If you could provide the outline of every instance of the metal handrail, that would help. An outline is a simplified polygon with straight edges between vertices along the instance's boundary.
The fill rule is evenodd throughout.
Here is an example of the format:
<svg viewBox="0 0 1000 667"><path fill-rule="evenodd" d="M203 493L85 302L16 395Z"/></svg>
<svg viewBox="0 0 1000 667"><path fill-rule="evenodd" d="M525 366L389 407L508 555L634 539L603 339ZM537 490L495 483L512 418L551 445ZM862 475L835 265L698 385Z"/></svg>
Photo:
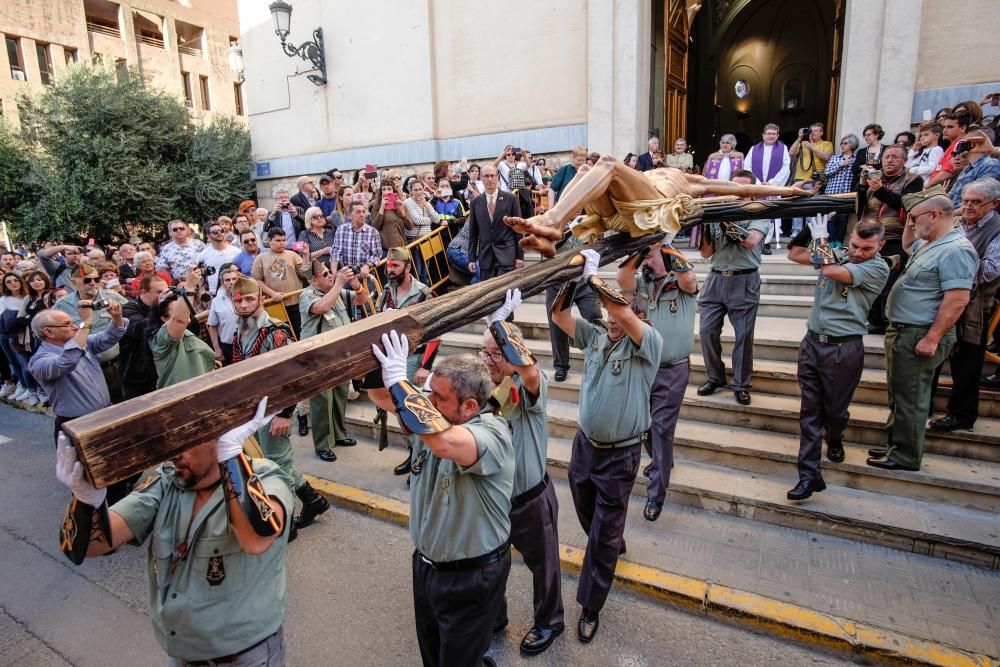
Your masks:
<svg viewBox="0 0 1000 667"><path fill-rule="evenodd" d="M201 48L184 45L178 45L178 52L197 57L204 57L204 52Z"/></svg>
<svg viewBox="0 0 1000 667"><path fill-rule="evenodd" d="M88 31L117 38L121 38L121 34L119 29L88 21L86 24Z"/></svg>
<svg viewBox="0 0 1000 667"><path fill-rule="evenodd" d="M159 48L165 48L165 43L162 37L159 38L146 36L145 35L137 34L136 37L137 41L152 46Z"/></svg>

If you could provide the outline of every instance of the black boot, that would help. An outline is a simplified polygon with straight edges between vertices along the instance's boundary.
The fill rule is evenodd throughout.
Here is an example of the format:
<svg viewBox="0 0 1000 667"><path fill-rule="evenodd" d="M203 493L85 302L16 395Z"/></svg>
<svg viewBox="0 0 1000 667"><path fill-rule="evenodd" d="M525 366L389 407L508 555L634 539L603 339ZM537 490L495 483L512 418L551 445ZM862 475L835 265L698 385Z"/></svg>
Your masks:
<svg viewBox="0 0 1000 667"><path fill-rule="evenodd" d="M409 448L407 459L405 460L394 468L394 475L408 475L411 471L411 464L412 448Z"/></svg>
<svg viewBox="0 0 1000 667"><path fill-rule="evenodd" d="M305 436L309 434L308 415L304 415L300 414L298 417L298 432L300 436Z"/></svg>
<svg viewBox="0 0 1000 667"><path fill-rule="evenodd" d="M314 522L315 518L329 509L329 502L321 496L307 483L296 491L296 494L303 504L302 509L298 517L295 518L295 526L300 529L310 525Z"/></svg>

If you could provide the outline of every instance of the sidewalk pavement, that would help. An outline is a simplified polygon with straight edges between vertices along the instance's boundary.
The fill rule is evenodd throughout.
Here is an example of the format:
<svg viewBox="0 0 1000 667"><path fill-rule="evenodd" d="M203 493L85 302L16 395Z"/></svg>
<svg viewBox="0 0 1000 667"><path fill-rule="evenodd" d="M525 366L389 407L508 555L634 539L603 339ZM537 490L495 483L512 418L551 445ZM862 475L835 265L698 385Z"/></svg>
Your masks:
<svg viewBox="0 0 1000 667"><path fill-rule="evenodd" d="M792 638L893 662L908 661L926 664L1000 665L1000 572L790 528L668 503L657 523L642 519L643 498L632 496L625 533L628 551L615 574L621 584L709 615L748 624ZM409 498L404 478L392 476L392 469L405 455L405 450L393 447L379 453L371 440L361 439L355 448L337 448L338 461L325 464L313 455L310 438L293 437L299 469L313 477L316 488L341 504L406 524ZM578 568L587 539L577 521L566 483L554 479L560 506L559 532L564 568Z"/></svg>

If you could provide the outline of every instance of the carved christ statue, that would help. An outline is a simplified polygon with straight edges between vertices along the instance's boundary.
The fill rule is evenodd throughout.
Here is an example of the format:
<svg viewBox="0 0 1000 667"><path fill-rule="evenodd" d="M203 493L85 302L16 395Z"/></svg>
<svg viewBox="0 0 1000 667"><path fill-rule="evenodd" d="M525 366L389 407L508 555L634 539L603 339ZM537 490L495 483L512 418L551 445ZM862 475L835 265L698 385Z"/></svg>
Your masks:
<svg viewBox="0 0 1000 667"><path fill-rule="evenodd" d="M592 167L584 164L563 192L555 206L541 214L528 219L507 217L504 222L516 231L525 235L520 242L523 248L536 250L546 257L555 255L555 242L562 238L567 225L583 209L588 214L584 220L572 228L572 233L584 242L594 241L607 230L629 233L632 237L656 233L667 233L664 242L669 242L681 228L680 219L691 215L698 207L697 198L707 195L732 196L745 199L772 196L809 196L814 193L797 187L761 184L749 185L709 179L668 167L639 172L626 166L614 157L606 154Z"/></svg>

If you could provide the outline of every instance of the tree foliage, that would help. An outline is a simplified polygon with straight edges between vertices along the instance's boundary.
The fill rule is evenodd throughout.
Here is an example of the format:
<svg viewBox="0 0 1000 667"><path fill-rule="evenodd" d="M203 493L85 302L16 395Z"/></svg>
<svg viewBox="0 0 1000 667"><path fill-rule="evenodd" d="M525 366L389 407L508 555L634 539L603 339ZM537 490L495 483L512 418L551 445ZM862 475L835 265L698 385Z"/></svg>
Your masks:
<svg viewBox="0 0 1000 667"><path fill-rule="evenodd" d="M148 237L161 232L166 221L175 217L197 222L230 211L254 190L250 176L251 161L248 132L232 119L222 119L201 128L192 123L184 106L174 97L145 87L142 77L134 70L121 79L101 67L75 66L39 96L21 99L22 131L29 155L22 172L22 200L12 216L19 242L49 239L67 241L92 237L107 244L135 234ZM9 169L5 164L0 164L0 175ZM0 161L5 158L0 146Z"/></svg>
<svg viewBox="0 0 1000 667"><path fill-rule="evenodd" d="M0 218L8 218L27 199L27 185L24 178L29 169L30 165L26 147L11 127L0 118Z"/></svg>

